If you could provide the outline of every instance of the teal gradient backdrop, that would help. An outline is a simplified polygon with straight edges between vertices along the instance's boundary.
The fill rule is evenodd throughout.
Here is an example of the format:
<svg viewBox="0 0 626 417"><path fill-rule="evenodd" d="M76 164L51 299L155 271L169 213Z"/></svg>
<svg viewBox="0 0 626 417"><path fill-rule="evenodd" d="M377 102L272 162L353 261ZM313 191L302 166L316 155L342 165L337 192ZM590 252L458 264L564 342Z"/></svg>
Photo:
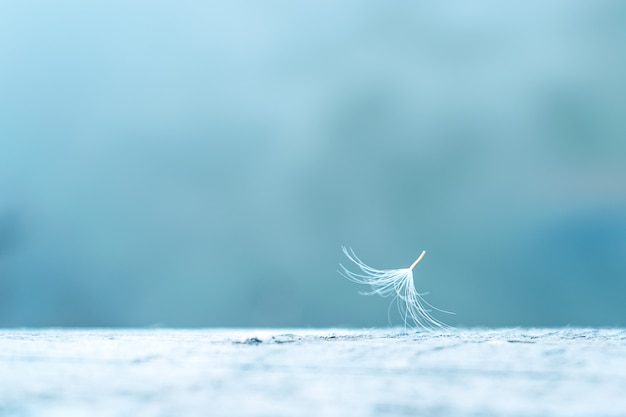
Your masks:
<svg viewBox="0 0 626 417"><path fill-rule="evenodd" d="M428 253L415 271L417 286L432 304L458 314L437 317L454 325L595 326L626 325L626 3L621 1L319 2L190 1L0 1L0 326L387 326L388 300L360 296L361 288L337 275L342 245L352 246L364 261L378 268L407 267L423 249Z"/></svg>

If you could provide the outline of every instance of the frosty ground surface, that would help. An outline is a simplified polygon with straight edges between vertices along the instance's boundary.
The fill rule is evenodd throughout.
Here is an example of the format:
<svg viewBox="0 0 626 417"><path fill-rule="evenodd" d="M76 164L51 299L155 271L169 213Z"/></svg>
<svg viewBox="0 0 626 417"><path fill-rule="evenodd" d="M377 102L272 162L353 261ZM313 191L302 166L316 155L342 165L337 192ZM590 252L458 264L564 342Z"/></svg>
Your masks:
<svg viewBox="0 0 626 417"><path fill-rule="evenodd" d="M166 330L0 330L0 417L61 416L461 416L626 416L626 329L565 329L464 329L443 333L405 333L400 329L374 330L310 329L272 330Z"/></svg>

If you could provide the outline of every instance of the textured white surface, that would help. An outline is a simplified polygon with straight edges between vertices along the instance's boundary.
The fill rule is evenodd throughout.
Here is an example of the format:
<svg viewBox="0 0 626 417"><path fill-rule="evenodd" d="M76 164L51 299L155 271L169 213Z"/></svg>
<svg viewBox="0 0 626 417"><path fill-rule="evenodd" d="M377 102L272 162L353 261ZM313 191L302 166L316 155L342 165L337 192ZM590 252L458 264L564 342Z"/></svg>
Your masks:
<svg viewBox="0 0 626 417"><path fill-rule="evenodd" d="M0 330L0 416L396 416L626 416L626 331L622 329L478 329L456 330L446 333L404 334L399 330L176 330Z"/></svg>

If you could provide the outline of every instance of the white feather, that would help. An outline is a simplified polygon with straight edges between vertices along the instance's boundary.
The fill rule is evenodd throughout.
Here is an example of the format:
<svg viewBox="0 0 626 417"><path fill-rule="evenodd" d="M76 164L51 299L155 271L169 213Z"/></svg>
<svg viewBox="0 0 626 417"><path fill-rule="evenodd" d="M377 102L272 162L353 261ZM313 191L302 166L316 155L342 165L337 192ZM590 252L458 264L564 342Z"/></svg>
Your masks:
<svg viewBox="0 0 626 417"><path fill-rule="evenodd" d="M393 296L393 301L397 301L400 314L403 316L405 326L410 325L427 330L448 329L452 328L431 316L429 308L451 314L453 313L438 309L429 304L415 288L413 274L413 270L425 255L425 250L409 268L380 270L370 267L360 260L351 248L342 247L344 254L361 270L356 273L349 270L340 263L341 269L340 273L348 279L356 283L369 285L373 289L363 294L368 295L376 294L385 297Z"/></svg>

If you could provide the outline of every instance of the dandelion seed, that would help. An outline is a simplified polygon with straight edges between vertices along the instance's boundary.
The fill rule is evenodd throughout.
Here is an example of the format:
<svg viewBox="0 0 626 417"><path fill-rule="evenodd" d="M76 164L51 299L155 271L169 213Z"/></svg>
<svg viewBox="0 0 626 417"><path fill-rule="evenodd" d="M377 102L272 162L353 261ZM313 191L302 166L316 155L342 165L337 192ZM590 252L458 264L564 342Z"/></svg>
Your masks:
<svg viewBox="0 0 626 417"><path fill-rule="evenodd" d="M385 297L392 296L398 307L399 312L404 319L405 330L409 324L426 330L449 329L451 328L430 315L431 308L449 314L455 314L433 307L423 297L426 293L419 294L414 287L413 270L418 263L422 260L426 252L422 252L409 268L380 270L371 267L362 262L351 248L342 247L344 254L361 270L356 273L349 270L340 263L341 269L340 273L348 279L356 283L370 285L373 290L362 293L366 295L372 295L376 294Z"/></svg>

